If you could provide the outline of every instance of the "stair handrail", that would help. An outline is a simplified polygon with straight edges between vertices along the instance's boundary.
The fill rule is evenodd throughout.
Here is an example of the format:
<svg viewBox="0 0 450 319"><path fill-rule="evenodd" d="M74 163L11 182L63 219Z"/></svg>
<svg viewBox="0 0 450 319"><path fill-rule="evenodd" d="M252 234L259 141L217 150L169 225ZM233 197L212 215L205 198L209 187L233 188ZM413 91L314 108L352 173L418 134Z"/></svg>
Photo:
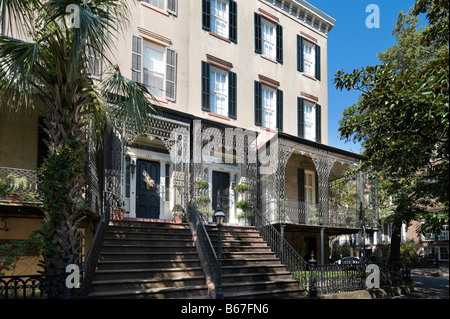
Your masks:
<svg viewBox="0 0 450 319"><path fill-rule="evenodd" d="M214 248L209 236L202 218L201 217L196 204L194 200L192 200L189 207L190 220L198 237L199 245L203 255L206 259L207 266L211 277L213 282L217 287L217 280L218 260L217 255Z"/></svg>
<svg viewBox="0 0 450 319"><path fill-rule="evenodd" d="M275 253L278 258L280 259L281 263L285 265L287 270L292 273L292 278L299 281L299 285L302 289L309 290L310 284L310 280L308 270L310 268L311 264L304 260L302 256L298 253L273 225L257 208L253 208L255 226L263 238Z"/></svg>

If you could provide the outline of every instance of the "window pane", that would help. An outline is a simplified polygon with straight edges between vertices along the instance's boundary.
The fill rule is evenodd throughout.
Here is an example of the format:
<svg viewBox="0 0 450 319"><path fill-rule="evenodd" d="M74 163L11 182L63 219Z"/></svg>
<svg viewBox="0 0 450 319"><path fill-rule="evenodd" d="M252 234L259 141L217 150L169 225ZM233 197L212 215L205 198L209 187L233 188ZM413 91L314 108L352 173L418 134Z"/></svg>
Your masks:
<svg viewBox="0 0 450 319"><path fill-rule="evenodd" d="M276 129L276 90L265 86L263 86L262 89L262 126L273 129Z"/></svg>
<svg viewBox="0 0 450 319"><path fill-rule="evenodd" d="M165 1L167 0L146 0L144 1L159 8L165 10Z"/></svg>
<svg viewBox="0 0 450 319"><path fill-rule="evenodd" d="M262 53L266 56L275 59L275 53L276 35L275 24L272 23L266 20L262 19L261 21L262 33Z"/></svg>
<svg viewBox="0 0 450 319"><path fill-rule="evenodd" d="M304 41L303 49L304 57L304 72L310 75L315 76L315 46L311 43L307 41Z"/></svg>
<svg viewBox="0 0 450 319"><path fill-rule="evenodd" d="M228 116L228 77L227 73L218 69L211 68L210 75L210 100L211 112L226 116Z"/></svg>
<svg viewBox="0 0 450 319"><path fill-rule="evenodd" d="M211 31L215 33L224 37L228 38L228 34L229 30L228 25L228 0L211 0Z"/></svg>
<svg viewBox="0 0 450 319"><path fill-rule="evenodd" d="M147 87L150 93L157 97L164 98L165 65L164 53L164 49L146 43L144 46L144 55L143 59L144 77L143 82Z"/></svg>
<svg viewBox="0 0 450 319"><path fill-rule="evenodd" d="M315 140L316 131L315 130L315 122L316 118L315 109L315 105L309 101L305 101L304 103L305 107L304 120L305 134L305 138L311 140Z"/></svg>

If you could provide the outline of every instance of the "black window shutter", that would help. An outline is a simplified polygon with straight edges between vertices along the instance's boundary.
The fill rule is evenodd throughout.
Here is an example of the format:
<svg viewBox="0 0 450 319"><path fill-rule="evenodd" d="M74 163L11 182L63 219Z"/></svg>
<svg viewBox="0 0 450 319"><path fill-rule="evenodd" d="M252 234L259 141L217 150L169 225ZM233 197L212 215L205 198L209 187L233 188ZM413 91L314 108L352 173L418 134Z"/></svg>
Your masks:
<svg viewBox="0 0 450 319"><path fill-rule="evenodd" d="M321 75L320 77L321 71L321 67L320 63L321 59L321 55L320 46L316 44L315 47L315 78L319 80L321 79Z"/></svg>
<svg viewBox="0 0 450 319"><path fill-rule="evenodd" d="M205 30L210 31L211 29L211 20L210 13L211 7L210 0L202 0L202 28Z"/></svg>
<svg viewBox="0 0 450 319"><path fill-rule="evenodd" d="M261 17L258 13L254 13L255 34L255 52L261 54L262 52L262 38L261 21Z"/></svg>
<svg viewBox="0 0 450 319"><path fill-rule="evenodd" d="M279 131L283 131L283 91L278 89L277 92L277 101L276 118L276 122L277 128Z"/></svg>
<svg viewBox="0 0 450 319"><path fill-rule="evenodd" d="M321 143L321 106L317 104L316 105L316 142Z"/></svg>
<svg viewBox="0 0 450 319"><path fill-rule="evenodd" d="M276 59L279 63L283 63L283 28L281 25L277 24L276 27Z"/></svg>
<svg viewBox="0 0 450 319"><path fill-rule="evenodd" d="M202 110L206 111L210 111L210 64L204 61L202 61L201 65L201 69L202 75L201 82L202 100L201 98L202 104Z"/></svg>
<svg viewBox="0 0 450 319"><path fill-rule="evenodd" d="M304 99L302 98L298 98L297 105L298 103L298 136L302 138L304 138Z"/></svg>
<svg viewBox="0 0 450 319"><path fill-rule="evenodd" d="M255 125L262 125L262 86L261 82L255 81Z"/></svg>
<svg viewBox="0 0 450 319"><path fill-rule="evenodd" d="M141 71L142 73L142 38L137 36L133 35L132 40L132 68L131 66L132 72L132 80L138 82L142 82Z"/></svg>
<svg viewBox="0 0 450 319"><path fill-rule="evenodd" d="M301 72L305 71L304 70L304 63L303 46L303 37L302 37L299 35L297 35L297 70Z"/></svg>
<svg viewBox="0 0 450 319"><path fill-rule="evenodd" d="M237 43L237 5L236 1L232 0L230 0L229 11L229 38L232 42Z"/></svg>
<svg viewBox="0 0 450 319"><path fill-rule="evenodd" d="M229 71L228 74L228 104L229 102L228 116L231 118L236 119L237 115L237 78L236 73Z"/></svg>
<svg viewBox="0 0 450 319"><path fill-rule="evenodd" d="M303 169L298 169L298 201L300 202L304 202L305 200L305 174Z"/></svg>

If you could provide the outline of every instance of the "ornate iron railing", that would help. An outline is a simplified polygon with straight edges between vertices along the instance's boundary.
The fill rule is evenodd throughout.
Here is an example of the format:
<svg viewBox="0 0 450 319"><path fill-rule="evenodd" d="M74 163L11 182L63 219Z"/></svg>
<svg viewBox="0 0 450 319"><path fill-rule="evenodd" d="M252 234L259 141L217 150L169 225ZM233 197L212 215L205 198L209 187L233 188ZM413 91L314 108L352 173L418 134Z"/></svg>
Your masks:
<svg viewBox="0 0 450 319"><path fill-rule="evenodd" d="M39 192L39 186L41 181L36 170L32 170L6 167L0 167L0 202L7 202L13 204L41 204L42 202L41 194Z"/></svg>
<svg viewBox="0 0 450 319"><path fill-rule="evenodd" d="M62 285L66 277L64 274L55 274L53 275L40 275L18 276L4 276L0 277L0 299L44 299L51 298L51 296L62 296Z"/></svg>
<svg viewBox="0 0 450 319"><path fill-rule="evenodd" d="M307 272L309 268L309 263L304 260L301 256L286 240L282 235L262 213L258 209L254 208L254 218L255 226L258 230L263 238L275 253L276 255L291 273L294 279L298 280L300 287L305 290L309 290L309 282Z"/></svg>
<svg viewBox="0 0 450 319"><path fill-rule="evenodd" d="M311 267L308 273L308 280L312 288L313 294L324 294L339 293L360 290L365 290L373 287L368 285L367 281L368 277L372 272L370 265L374 265L378 267L379 273L378 272L379 279L378 283L380 288L395 287L411 284L412 280L408 263L402 262L390 262L386 263L368 263L346 264L333 264L314 266Z"/></svg>
<svg viewBox="0 0 450 319"><path fill-rule="evenodd" d="M215 285L217 286L218 276L218 260L217 255L210 239L202 218L198 210L196 203L192 201L189 207L189 218L193 226L199 240L200 248L204 257L205 257L210 276Z"/></svg>

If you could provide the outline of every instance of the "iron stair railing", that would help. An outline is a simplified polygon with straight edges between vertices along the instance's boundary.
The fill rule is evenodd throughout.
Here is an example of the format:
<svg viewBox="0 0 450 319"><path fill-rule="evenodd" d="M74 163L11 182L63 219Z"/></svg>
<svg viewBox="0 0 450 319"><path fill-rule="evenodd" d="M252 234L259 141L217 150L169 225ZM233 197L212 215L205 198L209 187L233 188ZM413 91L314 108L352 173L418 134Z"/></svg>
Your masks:
<svg viewBox="0 0 450 319"><path fill-rule="evenodd" d="M301 255L286 241L281 234L268 220L257 208L254 208L254 218L255 226L263 238L275 253L278 258L280 259L281 263L285 265L287 270L292 273L293 279L298 280L300 288L308 291L310 287L309 269L311 265L303 259Z"/></svg>

